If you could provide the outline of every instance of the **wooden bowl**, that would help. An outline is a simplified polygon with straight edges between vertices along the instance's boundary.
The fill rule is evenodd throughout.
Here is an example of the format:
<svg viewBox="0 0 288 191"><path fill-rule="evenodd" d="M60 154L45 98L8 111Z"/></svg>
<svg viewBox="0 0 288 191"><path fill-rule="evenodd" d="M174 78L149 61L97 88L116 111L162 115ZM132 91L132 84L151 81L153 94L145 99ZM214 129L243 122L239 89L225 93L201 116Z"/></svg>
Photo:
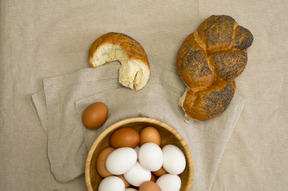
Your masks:
<svg viewBox="0 0 288 191"><path fill-rule="evenodd" d="M93 144L88 154L85 167L85 174L86 184L89 191L97 191L98 186L102 179L99 175L96 169L96 160L99 153L102 149L111 146L109 142L111 134L117 129L123 127L133 127L136 131L140 132L144 127L151 126L156 128L159 132L161 136L161 149L165 145L169 144L173 144L177 146L181 149L185 156L186 160L186 168L179 176L181 179L181 191L190 191L192 184L194 174L192 157L189 149L186 143L180 134L173 129L173 128L166 124L160 121L154 119L142 117L135 118L129 118L118 122L112 125L103 131L97 138Z"/></svg>

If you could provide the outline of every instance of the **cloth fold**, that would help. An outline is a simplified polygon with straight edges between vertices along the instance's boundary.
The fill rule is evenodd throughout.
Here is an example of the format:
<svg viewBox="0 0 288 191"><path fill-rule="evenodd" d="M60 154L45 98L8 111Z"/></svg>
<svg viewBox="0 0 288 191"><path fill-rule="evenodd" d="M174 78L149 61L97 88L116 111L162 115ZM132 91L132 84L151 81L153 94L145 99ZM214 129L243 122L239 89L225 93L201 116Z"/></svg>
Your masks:
<svg viewBox="0 0 288 191"><path fill-rule="evenodd" d="M116 62L104 65L95 69L89 68L80 70L70 74L53 78L43 79L44 88L45 89L33 95L32 98L48 141L48 155L52 172L58 181L64 183L69 181L79 176L84 173L86 156L92 144L97 137L105 128L118 121L126 118L143 116L157 119L168 124L177 130L183 137L190 148L194 164L194 178L192 186L192 190L210 190L212 186L223 153L245 104L245 100L236 94L228 108L221 116L206 122L197 122L189 119L189 123L184 122L186 118L183 111L177 104L178 100L185 90L185 86L178 74L164 69L166 64L156 59L149 59L151 68L151 76L147 85L141 90L136 92L122 86L118 81L118 70L120 65ZM95 102L104 102L108 107L109 111L108 118L102 127L96 130L90 130L85 128L81 121L81 117L82 113L86 107Z"/></svg>

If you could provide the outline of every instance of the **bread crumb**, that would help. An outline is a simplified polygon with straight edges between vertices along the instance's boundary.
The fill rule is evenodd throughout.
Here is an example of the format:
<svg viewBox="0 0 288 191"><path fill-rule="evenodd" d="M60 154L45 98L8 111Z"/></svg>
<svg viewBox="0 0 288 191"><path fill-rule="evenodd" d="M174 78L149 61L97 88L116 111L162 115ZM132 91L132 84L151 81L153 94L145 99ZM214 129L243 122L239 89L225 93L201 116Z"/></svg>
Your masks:
<svg viewBox="0 0 288 191"><path fill-rule="evenodd" d="M184 122L188 124L190 123L189 119L187 118L183 120L185 121Z"/></svg>

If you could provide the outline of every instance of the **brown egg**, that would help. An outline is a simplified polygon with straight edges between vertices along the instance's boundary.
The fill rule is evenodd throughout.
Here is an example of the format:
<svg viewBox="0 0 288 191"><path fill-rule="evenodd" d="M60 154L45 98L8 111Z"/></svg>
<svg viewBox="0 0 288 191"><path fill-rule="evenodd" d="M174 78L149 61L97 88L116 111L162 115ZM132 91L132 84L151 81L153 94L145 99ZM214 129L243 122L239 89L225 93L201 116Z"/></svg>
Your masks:
<svg viewBox="0 0 288 191"><path fill-rule="evenodd" d="M112 147L116 148L125 147L129 147L134 148L139 144L140 140L140 136L138 132L135 129L127 127L123 127L117 130L112 134L110 138L110 142L112 146Z"/></svg>
<svg viewBox="0 0 288 191"><path fill-rule="evenodd" d="M125 188L128 188L131 184L127 181L123 175L117 175L118 177L122 179L125 185Z"/></svg>
<svg viewBox="0 0 288 191"><path fill-rule="evenodd" d="M161 188L154 182L150 181L146 181L142 183L139 188L139 191L161 191Z"/></svg>
<svg viewBox="0 0 288 191"><path fill-rule="evenodd" d="M101 102L97 102L87 107L84 111L82 115L82 121L85 127L89 129L93 129L98 128L106 121L108 114L108 110L107 105Z"/></svg>
<svg viewBox="0 0 288 191"><path fill-rule="evenodd" d="M110 153L115 150L115 149L111 147L108 147L104 149L98 154L96 165L97 172L98 172L100 176L104 178L113 175L107 170L106 165L106 160Z"/></svg>
<svg viewBox="0 0 288 191"><path fill-rule="evenodd" d="M141 145L148 142L152 142L160 146L161 142L161 137L159 132L156 128L152 127L145 127L140 133L140 145Z"/></svg>
<svg viewBox="0 0 288 191"><path fill-rule="evenodd" d="M153 173L153 174L159 177L167 173L167 172L163 167L163 165L159 170L151 172Z"/></svg>
<svg viewBox="0 0 288 191"><path fill-rule="evenodd" d="M155 175L151 173L151 177L150 181L155 182L156 182L156 179Z"/></svg>

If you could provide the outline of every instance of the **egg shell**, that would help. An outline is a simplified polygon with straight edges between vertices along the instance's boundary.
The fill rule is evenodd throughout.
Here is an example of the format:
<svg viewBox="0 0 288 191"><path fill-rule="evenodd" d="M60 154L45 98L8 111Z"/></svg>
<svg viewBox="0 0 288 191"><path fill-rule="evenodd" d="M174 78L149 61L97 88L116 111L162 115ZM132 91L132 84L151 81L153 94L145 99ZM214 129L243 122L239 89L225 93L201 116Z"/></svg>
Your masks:
<svg viewBox="0 0 288 191"><path fill-rule="evenodd" d="M105 103L99 102L95 102L97 103L92 104L85 109L82 115L82 121L85 127L89 129L93 129L98 128L103 125L107 118L108 114L108 108Z"/></svg>
<svg viewBox="0 0 288 191"><path fill-rule="evenodd" d="M164 175L163 175L157 179L156 184L160 187L162 191L179 191L181 187L181 180L179 176L178 175L166 174Z"/></svg>
<svg viewBox="0 0 288 191"><path fill-rule="evenodd" d="M125 191L138 191L136 189L132 188L126 188Z"/></svg>
<svg viewBox="0 0 288 191"><path fill-rule="evenodd" d="M125 178L124 175L117 175L117 177L121 178L125 185L125 188L127 188L131 185L130 184Z"/></svg>
<svg viewBox="0 0 288 191"><path fill-rule="evenodd" d="M167 172L163 167L163 165L159 170L151 172L153 173L153 174L159 177L167 173ZM163 161L164 161L164 160L163 159Z"/></svg>
<svg viewBox="0 0 288 191"><path fill-rule="evenodd" d="M169 174L173 174L176 175L181 174L184 170L186 166L186 161L185 157L183 153L178 147L174 145L168 144L169 145L165 145L162 149L163 153L163 167Z"/></svg>
<svg viewBox="0 0 288 191"><path fill-rule="evenodd" d="M134 148L139 144L140 140L140 136L138 132L135 129L127 127L123 127L113 132L113 133L110 138L110 142L112 146L112 147L116 148L125 147L129 147Z"/></svg>
<svg viewBox="0 0 288 191"><path fill-rule="evenodd" d="M137 155L138 155L140 147L138 146L137 146L133 149L136 151Z"/></svg>
<svg viewBox="0 0 288 191"><path fill-rule="evenodd" d="M146 169L150 171L156 171L160 169L162 167L163 163L163 153L161 149L157 144L150 142L148 143L146 143L141 146L138 153L138 158L141 165Z"/></svg>
<svg viewBox="0 0 288 191"><path fill-rule="evenodd" d="M140 145L144 145L143 144L148 142L152 142L160 146L161 142L161 137L159 131L154 127L149 127L151 126L147 127L146 127L141 130L140 135Z"/></svg>
<svg viewBox="0 0 288 191"><path fill-rule="evenodd" d="M140 184L151 179L151 172L142 167L138 161L137 161L135 165L128 171L125 173L124 174L125 179L132 185L138 187L140 186Z"/></svg>
<svg viewBox="0 0 288 191"><path fill-rule="evenodd" d="M104 148L98 155L96 165L97 171L100 176L104 178L112 175L113 174L109 172L106 167L106 162L107 158L110 154L111 152L115 150L115 149L111 147L106 147L108 148Z"/></svg>
<svg viewBox="0 0 288 191"><path fill-rule="evenodd" d="M117 191L125 191L125 185L123 181L122 182L121 178L114 176L111 176L104 178L100 183L98 187L98 191L106 191L110 190Z"/></svg>
<svg viewBox="0 0 288 191"><path fill-rule="evenodd" d="M107 158L106 163L106 167L109 172L115 175L119 175L123 174L128 171L131 167L133 167L137 160L137 155L136 151L132 148L128 147L124 147L116 149L114 151L110 153L110 154Z"/></svg>
<svg viewBox="0 0 288 191"><path fill-rule="evenodd" d="M156 182L156 179L155 175L151 173L151 177L150 181L155 182Z"/></svg>
<svg viewBox="0 0 288 191"><path fill-rule="evenodd" d="M151 181L146 181L142 183L139 188L139 191L161 191L161 188L155 183Z"/></svg>

